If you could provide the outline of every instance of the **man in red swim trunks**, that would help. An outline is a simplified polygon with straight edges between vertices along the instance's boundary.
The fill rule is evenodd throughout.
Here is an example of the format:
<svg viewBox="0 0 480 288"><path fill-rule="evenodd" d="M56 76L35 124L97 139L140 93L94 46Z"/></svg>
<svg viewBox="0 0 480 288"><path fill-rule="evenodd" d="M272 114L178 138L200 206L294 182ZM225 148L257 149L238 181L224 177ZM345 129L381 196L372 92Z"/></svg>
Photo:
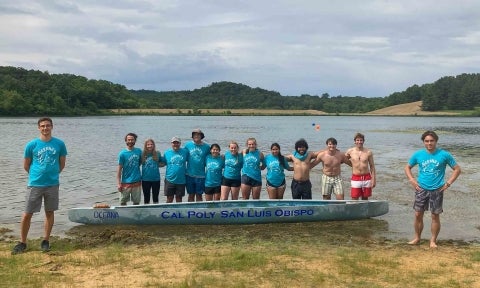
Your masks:
<svg viewBox="0 0 480 288"><path fill-rule="evenodd" d="M348 149L345 155L351 162L352 166L351 191L351 198L356 201L360 198L363 200L367 200L372 194L372 190L376 185L376 175L373 154L371 150L363 146L365 139L364 135L360 133L355 133L354 139L355 147Z"/></svg>

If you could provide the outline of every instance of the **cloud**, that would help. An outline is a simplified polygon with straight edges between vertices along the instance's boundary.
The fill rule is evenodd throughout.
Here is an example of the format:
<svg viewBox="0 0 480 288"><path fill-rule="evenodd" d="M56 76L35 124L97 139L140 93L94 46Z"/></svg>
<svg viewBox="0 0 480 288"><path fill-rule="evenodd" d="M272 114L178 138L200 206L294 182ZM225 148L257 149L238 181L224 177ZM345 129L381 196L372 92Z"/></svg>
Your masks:
<svg viewBox="0 0 480 288"><path fill-rule="evenodd" d="M129 89L176 90L189 90L202 87L218 81L230 81L280 92L282 95L321 94L352 96L387 96L415 84L431 83L441 77L467 73L477 73L480 62L477 49L480 38L479 1L455 1L389 1L385 0L349 1L261 1L247 0L239 1L201 0L185 1L176 0L148 1L36 1L0 1L0 38L0 64L57 73L70 73L94 79L103 79L124 85Z"/></svg>

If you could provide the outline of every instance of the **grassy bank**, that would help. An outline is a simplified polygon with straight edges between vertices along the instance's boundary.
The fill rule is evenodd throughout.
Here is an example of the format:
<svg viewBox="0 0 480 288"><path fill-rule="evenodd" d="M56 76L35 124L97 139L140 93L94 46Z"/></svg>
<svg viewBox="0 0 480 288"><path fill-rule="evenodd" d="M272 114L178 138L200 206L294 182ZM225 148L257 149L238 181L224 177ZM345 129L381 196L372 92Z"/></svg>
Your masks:
<svg viewBox="0 0 480 288"><path fill-rule="evenodd" d="M415 287L480 287L480 248L478 243L465 243L440 240L438 249L429 249L426 240L419 245L411 246L402 241L391 241L372 233L376 225L357 225L356 221L349 222L232 226L189 226L95 227L79 226L70 231L68 237L52 239L52 251L45 253L40 252L40 239L29 240L29 251L20 255L9 255L15 241L5 236L0 243L0 276L5 287Z"/></svg>

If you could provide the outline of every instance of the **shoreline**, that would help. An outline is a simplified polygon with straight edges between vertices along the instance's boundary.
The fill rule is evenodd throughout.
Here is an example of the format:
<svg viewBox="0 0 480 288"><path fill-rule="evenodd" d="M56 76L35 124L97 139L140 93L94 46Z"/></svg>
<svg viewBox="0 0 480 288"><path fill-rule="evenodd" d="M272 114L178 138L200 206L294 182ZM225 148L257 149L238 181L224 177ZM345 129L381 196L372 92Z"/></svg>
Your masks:
<svg viewBox="0 0 480 288"><path fill-rule="evenodd" d="M377 116L388 117L477 117L465 115L459 112L404 112L398 113L374 112L358 113L330 113L314 110L273 110L251 109L201 109L197 110L197 113L193 113L191 109L111 109L113 110L108 110L104 116L323 116L327 117L344 116L362 116L373 117Z"/></svg>

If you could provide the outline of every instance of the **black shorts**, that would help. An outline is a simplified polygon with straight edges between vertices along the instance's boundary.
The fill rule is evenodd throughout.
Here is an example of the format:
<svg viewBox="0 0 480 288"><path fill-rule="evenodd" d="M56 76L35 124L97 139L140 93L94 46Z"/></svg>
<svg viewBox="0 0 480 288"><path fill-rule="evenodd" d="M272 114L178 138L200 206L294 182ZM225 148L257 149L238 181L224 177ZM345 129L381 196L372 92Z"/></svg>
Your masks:
<svg viewBox="0 0 480 288"><path fill-rule="evenodd" d="M309 180L305 181L298 181L294 179L292 179L291 188L292 194L292 198L295 199L312 199L312 190L311 192L312 185L310 181Z"/></svg>
<svg viewBox="0 0 480 288"><path fill-rule="evenodd" d="M185 184L175 184L170 182L166 179L165 178L164 189L164 196L174 196L181 197L185 196Z"/></svg>
<svg viewBox="0 0 480 288"><path fill-rule="evenodd" d="M221 187L219 186L215 186L217 187L205 187L205 194L209 195L218 194L221 192Z"/></svg>
<svg viewBox="0 0 480 288"><path fill-rule="evenodd" d="M247 185L253 187L257 187L262 186L262 182L260 181L258 181L246 175L242 175L241 179L241 183L245 185Z"/></svg>
<svg viewBox="0 0 480 288"><path fill-rule="evenodd" d="M222 176L222 181L221 186L234 187L240 187L241 185L241 180L239 179L231 179L223 177Z"/></svg>
<svg viewBox="0 0 480 288"><path fill-rule="evenodd" d="M269 187L274 188L278 188L282 187L286 185L286 183L285 178L282 183L279 185L278 186L274 185L267 180L266 186Z"/></svg>

